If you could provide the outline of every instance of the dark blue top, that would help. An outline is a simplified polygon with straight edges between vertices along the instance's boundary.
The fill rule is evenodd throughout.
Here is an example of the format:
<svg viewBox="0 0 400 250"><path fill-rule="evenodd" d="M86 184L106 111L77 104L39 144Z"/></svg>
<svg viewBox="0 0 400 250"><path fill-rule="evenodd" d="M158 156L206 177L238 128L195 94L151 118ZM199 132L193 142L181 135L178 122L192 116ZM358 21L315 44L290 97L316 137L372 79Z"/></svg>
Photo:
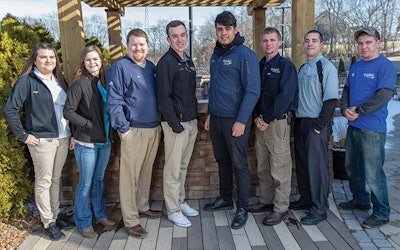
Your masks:
<svg viewBox="0 0 400 250"><path fill-rule="evenodd" d="M108 70L106 79L107 87L107 101L110 117L111 126L115 129L122 133L127 132L130 127L141 128L153 128L159 125L161 117L157 107L155 69L155 65L150 61L146 60L146 65L143 67L135 63L129 56L125 56L112 65Z"/></svg>
<svg viewBox="0 0 400 250"><path fill-rule="evenodd" d="M260 95L260 77L258 59L255 53L250 49L243 45L235 46L232 50L227 50L223 55L219 56L213 53L210 62L210 81L209 98L208 113L214 116L236 118L236 121L246 124L251 115Z"/></svg>
<svg viewBox="0 0 400 250"><path fill-rule="evenodd" d="M296 111L298 104L298 79L296 69L293 63L278 54L268 61L267 62L265 57L261 59L260 63L261 81L261 96L254 111L254 118L259 116L261 114L263 115L263 119L267 124L278 118L283 114L289 111Z"/></svg>

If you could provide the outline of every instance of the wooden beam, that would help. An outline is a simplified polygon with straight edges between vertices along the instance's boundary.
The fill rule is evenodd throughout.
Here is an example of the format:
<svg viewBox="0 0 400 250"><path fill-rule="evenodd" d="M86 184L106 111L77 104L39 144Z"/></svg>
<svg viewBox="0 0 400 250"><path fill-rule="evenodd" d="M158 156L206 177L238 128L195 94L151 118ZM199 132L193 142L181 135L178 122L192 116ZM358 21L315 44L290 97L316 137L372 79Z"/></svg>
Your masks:
<svg viewBox="0 0 400 250"><path fill-rule="evenodd" d="M68 83L71 84L74 77L76 67L80 64L80 52L84 47L84 33L83 28L82 15L81 0L57 0L58 12L59 17L60 35L62 54L63 67L64 75Z"/></svg>
<svg viewBox="0 0 400 250"><path fill-rule="evenodd" d="M254 9L253 12L252 16L253 20L253 38L254 50L260 60L264 55L264 52L260 44L261 39L261 35L263 31L265 28L266 18L265 9L261 7L260 8Z"/></svg>
<svg viewBox="0 0 400 250"><path fill-rule="evenodd" d="M253 0L248 6L247 10L249 15L253 15L252 14L254 10L255 9L265 7L269 7L278 6L282 4L285 0Z"/></svg>
<svg viewBox="0 0 400 250"><path fill-rule="evenodd" d="M82 0L87 4L92 7L106 7L110 9L117 9L121 10L126 7L136 7L143 6L147 7L154 6L171 6L169 7L178 6L184 7L191 6L248 6L254 1L250 0L118 0ZM256 0L257 2L253 8L259 7L270 6L277 6L283 3L285 0Z"/></svg>
<svg viewBox="0 0 400 250"><path fill-rule="evenodd" d="M91 7L105 7L109 9L116 10L118 10L123 17L125 12L125 7L120 2L122 1L114 0L82 0Z"/></svg>
<svg viewBox="0 0 400 250"><path fill-rule="evenodd" d="M106 10L107 14L108 34L109 39L109 43L110 55L111 63L115 62L123 56L122 39L121 26L121 22L120 17L121 13L117 10L112 10L108 9Z"/></svg>
<svg viewBox="0 0 400 250"><path fill-rule="evenodd" d="M296 66L298 70L301 64L305 62L305 57L303 53L303 47L304 35L310 30L314 28L314 22L315 0L297 0L292 2L292 54L293 62Z"/></svg>

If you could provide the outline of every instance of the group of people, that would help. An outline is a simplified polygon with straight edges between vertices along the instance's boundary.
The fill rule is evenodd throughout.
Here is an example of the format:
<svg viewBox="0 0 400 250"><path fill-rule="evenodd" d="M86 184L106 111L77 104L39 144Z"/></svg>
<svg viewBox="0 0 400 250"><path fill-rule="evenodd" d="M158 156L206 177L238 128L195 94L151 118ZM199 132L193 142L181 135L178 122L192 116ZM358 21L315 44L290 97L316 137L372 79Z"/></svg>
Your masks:
<svg viewBox="0 0 400 250"><path fill-rule="evenodd" d="M70 229L76 226L84 237L92 238L97 236L92 223L99 223L105 226L114 226L116 222L107 216L103 192L105 171L110 157L113 129L117 132L121 140L120 173L120 201L124 224L132 236L139 238L145 237L148 232L139 224L139 217L157 218L162 216L162 211L153 211L149 205L149 195L153 165L163 129L165 146L164 187L165 202L169 220L181 227L190 227L191 223L186 216L196 216L200 213L185 202L185 181L187 169L192 153L198 130L197 125L196 72L192 60L185 52L188 36L185 24L181 21L176 20L167 24L166 31L170 49L160 60L157 67L146 58L148 51L148 36L142 29L132 29L127 36L127 55L116 62L107 70L101 49L94 45L89 45L82 50L74 81L69 88L61 72L60 62L55 49L48 43L40 43L35 46L3 109L3 113L12 131L19 140L27 144L33 161L35 176L35 199L46 234L53 240L60 240L66 236L60 229ZM79 172L79 179L75 194L74 209L75 224L59 216L59 203L60 181L62 171L69 150L73 149ZM20 118L20 108L24 108L24 125Z"/></svg>
<svg viewBox="0 0 400 250"><path fill-rule="evenodd" d="M82 50L74 81L69 88L61 73L60 64L55 49L45 42L35 46L3 109L3 113L12 131L19 140L27 144L33 161L35 174L35 199L46 234L53 240L63 239L64 235L60 229L74 228L75 224L59 217L59 189L61 173L69 150L73 149L79 172L79 180L75 195L74 218L77 227L84 237L91 238L96 237L92 222L112 227L116 222L108 217L103 196L104 173L110 157L113 129L117 132L121 140L119 191L123 221L130 235L137 238L144 238L148 233L140 224L139 217L158 218L164 214L149 207L149 194L153 165L163 130L165 160L163 176L163 190L168 219L181 228L191 226L190 216L196 216L200 213L185 202L185 182L187 170L198 132L196 88L196 71L192 59L185 53L188 37L186 26L182 21L173 20L166 27L166 36L170 47L156 65L146 59L148 51L148 36L142 29L133 29L126 35L127 55L110 66L107 71L102 53L97 46L89 45ZM234 208L233 193L234 175L237 188L236 212L231 225L232 230L242 228L246 223L249 212L271 212L262 220L265 225L276 225L285 219L289 209L308 209L307 215L300 220L303 225L314 225L327 218L329 185L328 158L328 145L331 132L331 119L339 97L337 69L322 55L323 39L321 32L312 29L305 35L303 46L307 62L301 66L298 74L293 63L279 54L278 50L282 43L280 32L269 26L261 34L261 46L265 54L260 63L255 53L245 45L236 25L236 19L231 12L225 11L216 16L215 23L217 42L210 60L210 81L208 115L204 125L206 130L210 131L214 155L219 167L220 195L214 201L204 206L202 210L211 211ZM370 200L373 205L372 215L361 224L368 229L388 223L390 211L388 202L385 173L383 169L387 108L387 103L393 93L396 75L393 65L379 54L380 36L374 28L364 28L355 34L362 60L355 63L351 69L341 100L341 110L349 122L346 150L346 168L349 175L353 200L339 205L341 209L371 209ZM255 123L255 148L261 195L258 203L249 205L250 176L247 159L247 148L251 125ZM297 202L288 202L291 190L292 166L290 143L290 123L295 120L294 132L296 173L300 198ZM24 125L18 112L24 107ZM371 190L371 200L366 189L365 182Z"/></svg>
<svg viewBox="0 0 400 250"><path fill-rule="evenodd" d="M272 211L263 220L264 225L276 225L286 218L288 209L307 211L306 216L300 219L303 225L315 225L327 218L329 186L329 171L328 146L331 133L331 121L338 102L338 74L334 65L322 55L323 35L316 30L311 30L304 35L303 50L307 60L300 68L298 74L291 62L279 56L278 48L282 43L279 32L273 28L265 28L260 41L266 56L260 61L261 79L261 97L253 112L254 122L256 126L255 137L255 147L261 195L258 203L249 206L247 211L254 212ZM370 210L372 205L372 213L360 224L365 228L374 228L382 226L389 221L390 213L386 177L383 167L385 155L384 146L386 138L386 121L388 113L387 106L394 92L396 81L396 71L393 64L379 53L381 42L379 31L371 27L365 27L356 32L354 36L361 59L351 67L340 101L341 112L348 120L348 130L346 140L346 154L345 165L349 180L350 189L353 195L351 200L337 205L342 210ZM289 202L292 163L289 140L291 113L295 112L294 139L296 174L300 197L297 201Z"/></svg>
<svg viewBox="0 0 400 250"><path fill-rule="evenodd" d="M254 122L256 126L255 137L255 148L257 160L257 167L261 194L258 203L248 206L248 212L260 212L271 211L263 220L264 225L276 225L286 218L288 209L307 211L306 216L300 219L303 225L315 225L327 218L329 186L329 171L328 146L331 133L331 121L338 102L338 73L334 65L322 55L323 35L316 30L311 30L304 35L303 50L307 60L299 69L298 75L291 62L279 56L278 48L282 43L279 32L273 28L265 28L260 41L266 56L260 61L261 85L261 97L253 111ZM394 92L396 81L396 71L393 64L379 53L381 42L379 31L371 27L365 27L356 32L354 36L361 59L352 66L339 103L342 114L348 119L348 130L346 140L346 156L345 165L353 198L349 201L338 204L339 208L345 210L370 210L372 205L372 213L360 224L365 228L375 228L386 224L390 218L390 210L385 173L383 167L385 154L384 149L386 134L387 105ZM300 197L297 201L289 202L291 184L290 129L291 113L295 111L294 138L295 159L298 190Z"/></svg>

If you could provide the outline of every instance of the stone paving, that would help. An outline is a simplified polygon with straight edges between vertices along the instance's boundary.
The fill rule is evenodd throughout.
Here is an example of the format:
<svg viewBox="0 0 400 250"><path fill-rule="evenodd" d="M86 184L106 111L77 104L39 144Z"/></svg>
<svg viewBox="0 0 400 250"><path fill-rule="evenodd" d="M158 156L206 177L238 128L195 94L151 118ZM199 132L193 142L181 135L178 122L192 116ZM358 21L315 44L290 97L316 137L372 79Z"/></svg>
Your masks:
<svg viewBox="0 0 400 250"><path fill-rule="evenodd" d="M389 192L389 200L391 208L391 215L389 223L377 229L365 229L361 227L362 221L366 219L371 211L351 211L339 210L340 213L345 223L350 230L362 249L400 249L400 145L400 114L393 117L394 125L395 129L387 134L386 153L384 168L386 172ZM352 198L352 194L350 191L348 181L344 181L335 179L332 185L333 194L336 205L342 202L350 200Z"/></svg>

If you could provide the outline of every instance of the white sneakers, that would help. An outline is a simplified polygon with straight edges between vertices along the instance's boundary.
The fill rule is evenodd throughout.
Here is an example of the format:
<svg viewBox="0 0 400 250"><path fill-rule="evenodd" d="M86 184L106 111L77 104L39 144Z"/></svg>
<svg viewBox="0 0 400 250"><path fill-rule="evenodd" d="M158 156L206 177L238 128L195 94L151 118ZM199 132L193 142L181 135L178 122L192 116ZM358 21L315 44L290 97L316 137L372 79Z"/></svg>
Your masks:
<svg viewBox="0 0 400 250"><path fill-rule="evenodd" d="M182 227L189 227L191 226L191 222L187 219L187 217L183 215L181 211L176 211L178 212L175 212L170 215L168 215L168 219L174 223L176 225Z"/></svg>
<svg viewBox="0 0 400 250"><path fill-rule="evenodd" d="M186 216L196 216L200 213L195 209L191 208L186 202L179 204L180 208L180 211L178 211L170 215L168 215L168 219L174 223L176 225L182 227L190 227L191 225L190 219L189 221Z"/></svg>
<svg viewBox="0 0 400 250"><path fill-rule="evenodd" d="M182 212L185 216L193 217L191 216L196 216L200 213L195 209L192 208L185 202L179 205Z"/></svg>

